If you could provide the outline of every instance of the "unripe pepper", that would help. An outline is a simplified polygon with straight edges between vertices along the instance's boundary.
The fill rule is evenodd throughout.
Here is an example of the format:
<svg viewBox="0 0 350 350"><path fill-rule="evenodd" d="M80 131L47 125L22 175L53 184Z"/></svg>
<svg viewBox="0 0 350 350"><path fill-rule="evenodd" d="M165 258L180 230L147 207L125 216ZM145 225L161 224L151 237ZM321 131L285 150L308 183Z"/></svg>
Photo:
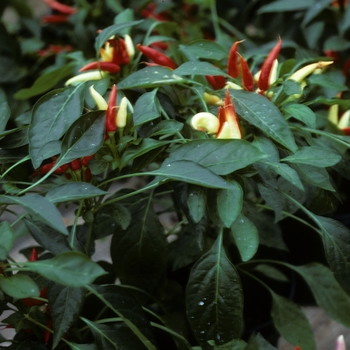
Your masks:
<svg viewBox="0 0 350 350"><path fill-rule="evenodd" d="M122 129L126 126L127 118L127 111L128 101L126 97L125 96L121 99L118 111L116 117L116 123L117 127Z"/></svg>
<svg viewBox="0 0 350 350"><path fill-rule="evenodd" d="M313 63L306 66L298 70L291 75L288 79L290 79L300 83L308 76L313 73L316 69L323 68L331 64L333 64L333 61L318 61L320 62Z"/></svg>
<svg viewBox="0 0 350 350"><path fill-rule="evenodd" d="M214 134L218 131L219 127L219 120L216 116L211 113L207 112L201 112L194 115L191 120L191 125L195 130L202 131L206 132L210 134Z"/></svg>
<svg viewBox="0 0 350 350"><path fill-rule="evenodd" d="M95 80L100 80L106 77L109 74L102 71L92 71L90 72L82 73L82 74L75 76L66 81L65 86L77 84L83 82Z"/></svg>

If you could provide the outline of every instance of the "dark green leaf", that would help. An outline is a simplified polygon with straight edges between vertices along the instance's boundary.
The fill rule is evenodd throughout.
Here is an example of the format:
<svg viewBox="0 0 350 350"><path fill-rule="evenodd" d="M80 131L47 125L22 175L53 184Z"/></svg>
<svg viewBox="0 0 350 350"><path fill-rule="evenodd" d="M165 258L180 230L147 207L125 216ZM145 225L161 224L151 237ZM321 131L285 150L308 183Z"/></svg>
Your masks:
<svg viewBox="0 0 350 350"><path fill-rule="evenodd" d="M55 68L43 73L39 78L35 80L35 81L31 87L19 90L14 96L15 99L22 100L28 99L34 96L36 96L44 93L55 87L60 81L67 77L71 75L75 66L75 63L68 63L61 67Z"/></svg>
<svg viewBox="0 0 350 350"><path fill-rule="evenodd" d="M249 342L246 348L243 349L246 350L277 350L276 348L269 343L258 333L257 335L253 334L251 336L249 339Z"/></svg>
<svg viewBox="0 0 350 350"><path fill-rule="evenodd" d="M297 82L293 80L289 80L289 79L283 82L283 91L288 95L297 95L302 94L302 92L301 85Z"/></svg>
<svg viewBox="0 0 350 350"><path fill-rule="evenodd" d="M94 286L89 290L95 294L102 302L120 317L140 340L148 350L156 350L154 339L149 320L147 320L141 307L133 296L126 290L120 286L112 285L106 285L104 286Z"/></svg>
<svg viewBox="0 0 350 350"><path fill-rule="evenodd" d="M68 343L69 347L70 345L71 350L98 350L97 346L94 344L80 344L69 342Z"/></svg>
<svg viewBox="0 0 350 350"><path fill-rule="evenodd" d="M340 24L340 35L343 36L344 36L345 31L350 27L350 7L348 6L346 6L346 10L344 15Z"/></svg>
<svg viewBox="0 0 350 350"><path fill-rule="evenodd" d="M272 279L283 282L288 282L289 280L285 275L284 273L283 273L278 269L272 266L263 264L258 264L254 269L254 271L257 271L261 273L265 276Z"/></svg>
<svg viewBox="0 0 350 350"><path fill-rule="evenodd" d="M117 84L117 88L122 90L126 89L139 88L147 88L156 87L164 85L168 85L180 83L184 80L179 76L174 74L172 69L159 66L151 66L142 69L131 74L119 83Z"/></svg>
<svg viewBox="0 0 350 350"><path fill-rule="evenodd" d="M84 302L86 291L84 288L76 288L63 286L52 282L49 283L48 298L50 306L50 310L53 322L53 328L54 332L53 337L53 343L52 347L55 348L58 344L58 343L79 315L81 309Z"/></svg>
<svg viewBox="0 0 350 350"><path fill-rule="evenodd" d="M79 158L93 154L97 152L103 144L103 140L105 120L105 112L101 113L101 111L97 111L88 113L80 117L69 129L63 138L62 145L61 155L56 164L65 164L77 158Z"/></svg>
<svg viewBox="0 0 350 350"><path fill-rule="evenodd" d="M325 51L327 50L342 51L346 50L350 48L350 41L347 40L337 35L331 36L332 35L328 36L324 43L323 50Z"/></svg>
<svg viewBox="0 0 350 350"><path fill-rule="evenodd" d="M0 196L0 202L11 204L16 204L22 206L26 210L36 219L46 224L61 233L68 235L68 232L63 222L62 217L60 213L53 203L49 202L46 198L37 194L29 194L20 197L10 196Z"/></svg>
<svg viewBox="0 0 350 350"><path fill-rule="evenodd" d="M185 46L180 45L180 50L190 59L207 59L220 60L227 57L227 50L225 50L217 43L213 41L205 40L201 39L193 41Z"/></svg>
<svg viewBox="0 0 350 350"><path fill-rule="evenodd" d="M91 184L84 182L75 182L73 183L62 184L52 188L46 193L45 198L51 202L54 203L73 201L86 198L90 198L103 195L108 194L108 192L103 191L96 187Z"/></svg>
<svg viewBox="0 0 350 350"><path fill-rule="evenodd" d="M11 226L8 221L3 221L1 222L0 223L0 260L6 260L8 254L12 248L15 239L14 234L14 232Z"/></svg>
<svg viewBox="0 0 350 350"><path fill-rule="evenodd" d="M283 208L282 203L282 199L280 193L270 186L265 187L265 186L259 183L258 184L258 189L261 196L268 206L269 206L274 210L275 214L275 223L283 219L283 215L282 212Z"/></svg>
<svg viewBox="0 0 350 350"><path fill-rule="evenodd" d="M333 319L338 323L342 324L347 327L350 327L350 298L339 285L331 271L323 265L317 263L314 263L302 266L293 266L291 268L298 272L305 280L308 284L315 298L318 305Z"/></svg>
<svg viewBox="0 0 350 350"><path fill-rule="evenodd" d="M233 96L233 102L236 107L237 113L250 124L258 128L266 135L293 152L297 150L294 138L284 117L276 106L265 97L259 94L244 91L230 90L230 91Z"/></svg>
<svg viewBox="0 0 350 350"><path fill-rule="evenodd" d="M344 78L341 73L340 71L336 71L327 73L319 74L315 74L311 75L308 79L310 83L321 86L325 88L334 90L339 91L345 91L349 90L345 83ZM349 43L349 48L350 46L350 41Z"/></svg>
<svg viewBox="0 0 350 350"><path fill-rule="evenodd" d="M320 39L325 27L325 22L323 21L312 21L310 24L303 29L304 35L308 45L310 49L315 49L318 47L319 39Z"/></svg>
<svg viewBox="0 0 350 350"><path fill-rule="evenodd" d="M2 135L7 134L4 138L0 140L0 147L6 149L12 149L21 147L28 144L28 129L26 128L15 128L17 129L13 129L10 131L2 133L4 134Z"/></svg>
<svg viewBox="0 0 350 350"><path fill-rule="evenodd" d="M300 163L318 167L326 167L333 166L341 160L341 156L327 149L315 146L306 146L298 149L294 154L284 158L280 161L295 163Z"/></svg>
<svg viewBox="0 0 350 350"><path fill-rule="evenodd" d="M332 1L333 0L319 0L314 6L310 6L310 7L306 12L303 20L302 25L306 25L312 20L325 9L329 6Z"/></svg>
<svg viewBox="0 0 350 350"><path fill-rule="evenodd" d="M55 255L57 255L63 252L71 250L66 236L61 234L55 230L40 222L33 221L31 220L25 219L25 224L30 231L33 238L44 248Z"/></svg>
<svg viewBox="0 0 350 350"><path fill-rule="evenodd" d="M316 120L316 116L314 112L308 107L306 105L293 103L283 108L284 111L287 115L287 117L292 117L301 121L311 128L315 127ZM291 81L293 80L288 80Z"/></svg>
<svg viewBox="0 0 350 350"><path fill-rule="evenodd" d="M258 231L254 224L246 217L241 213L236 219L231 226L231 232L233 236L239 251L242 261L247 261L251 259L255 254L259 246L259 236Z"/></svg>
<svg viewBox="0 0 350 350"><path fill-rule="evenodd" d="M292 1L288 0L278 0L263 6L258 10L259 14L263 13L280 12L292 11L305 10L315 5L314 0L296 0Z"/></svg>
<svg viewBox="0 0 350 350"><path fill-rule="evenodd" d="M73 87L69 87L62 89L52 91L41 98L35 105L33 110L32 119L29 129L29 138L30 154L34 168L38 168L44 159L45 148L51 141L58 141L71 125L76 120L80 117L83 106L82 96L84 91L83 84Z"/></svg>
<svg viewBox="0 0 350 350"><path fill-rule="evenodd" d="M159 169L146 174L153 175L157 175L169 180L181 181L193 184L210 188L228 189L232 189L233 185L223 179L210 170L192 161L185 160L183 161L176 161L164 163L162 165Z"/></svg>
<svg viewBox="0 0 350 350"><path fill-rule="evenodd" d="M208 62L194 61L189 61L184 63L179 67L173 71L173 74L181 76L184 75L202 75L221 76L226 75L222 70L216 67Z"/></svg>
<svg viewBox="0 0 350 350"><path fill-rule="evenodd" d="M153 90L153 91L142 94L140 98L136 102L134 108L133 120L134 126L138 126L150 121L156 119L160 116L160 107L158 98L156 97L157 89Z"/></svg>
<svg viewBox="0 0 350 350"><path fill-rule="evenodd" d="M19 66L15 61L16 60L9 58L11 57L0 56L0 83L13 83L18 81L22 79L25 75L27 73L25 68Z"/></svg>
<svg viewBox="0 0 350 350"><path fill-rule="evenodd" d="M230 181L231 186L232 184L232 189L225 189L219 190L216 198L217 202L218 213L225 227L229 228L237 218L241 212L243 203L243 191L240 185L236 182Z"/></svg>
<svg viewBox="0 0 350 350"><path fill-rule="evenodd" d="M151 131L150 137L152 137L162 135L170 136L182 130L184 126L184 124L175 120L163 120L154 126Z"/></svg>
<svg viewBox="0 0 350 350"><path fill-rule="evenodd" d="M197 223L201 220L205 213L206 207L207 191L205 188L198 186L193 185L189 185L188 187L187 196L187 202L190 214L193 219L195 223Z"/></svg>
<svg viewBox="0 0 350 350"><path fill-rule="evenodd" d="M304 350L316 350L316 346L311 327L306 317L296 304L295 304L290 300L278 295L271 291L272 297L272 305L271 314L274 325L281 335L290 343L294 345L299 345Z"/></svg>
<svg viewBox="0 0 350 350"><path fill-rule="evenodd" d="M7 102L5 101L1 103L0 104L0 132L4 131L11 114L11 111L9 106Z"/></svg>
<svg viewBox="0 0 350 350"><path fill-rule="evenodd" d="M237 170L242 169L255 162L267 157L268 156L250 143L244 140L237 140L207 139L205 140L195 140L182 145L169 154L170 155L166 162L171 162L175 160L189 160L199 164L219 175L227 175Z"/></svg>
<svg viewBox="0 0 350 350"><path fill-rule="evenodd" d="M98 264L97 264L91 260L85 255L79 252L68 251L70 252L64 252L51 259L32 262L28 263L25 267L29 270L40 274L48 279L60 284L71 287L82 287L93 282L98 277L106 273Z"/></svg>
<svg viewBox="0 0 350 350"><path fill-rule="evenodd" d="M139 287L148 291L152 292L159 282L165 270L167 261L167 246L162 227L157 216L151 206L145 204L138 208L136 212L132 213L132 218L131 223L125 231L117 230L113 235L111 247L111 252L113 264L122 283Z"/></svg>
<svg viewBox="0 0 350 350"><path fill-rule="evenodd" d="M214 340L217 345L221 345L240 337L242 328L243 304L243 296L239 276L234 267L227 257L222 244L222 235L221 233L211 250L200 259L192 268L186 292L186 306L188 318L194 333L199 343L203 349L209 349L207 340Z"/></svg>
<svg viewBox="0 0 350 350"><path fill-rule="evenodd" d="M5 277L0 273L0 288L3 292L12 297L18 299L34 297L39 297L40 291L37 285L29 276L19 273L9 277Z"/></svg>
<svg viewBox="0 0 350 350"><path fill-rule="evenodd" d="M141 20L137 21L134 21L118 23L119 24L112 25L102 30L96 38L95 41L95 49L97 53L98 53L100 49L108 39L117 34L123 34L124 30L141 23L143 21Z"/></svg>

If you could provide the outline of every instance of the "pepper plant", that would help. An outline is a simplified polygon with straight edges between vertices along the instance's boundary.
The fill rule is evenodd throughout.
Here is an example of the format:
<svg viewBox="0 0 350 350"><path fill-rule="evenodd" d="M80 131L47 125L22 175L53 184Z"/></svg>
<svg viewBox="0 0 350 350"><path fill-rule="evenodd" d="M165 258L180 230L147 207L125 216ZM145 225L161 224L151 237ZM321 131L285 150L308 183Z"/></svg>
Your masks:
<svg viewBox="0 0 350 350"><path fill-rule="evenodd" d="M300 308L305 303L317 304L338 323L350 327L350 232L341 216L348 201L350 108L346 62L349 46L344 46L340 55L295 41L283 26L270 38L269 29L258 39L252 35L252 27L244 33L226 22L240 7L233 3L231 12L218 15L215 2L178 1L162 3L111 1L43 1L52 12L37 20L25 0L0 4L1 11L11 7L20 15L17 24L2 23L0 33L7 46L1 49L0 132L1 195L0 252L0 302L3 328L14 328L16 336L0 348L9 349L274 349L279 335L302 350L316 350L311 327ZM341 36L350 28L350 8L345 1L324 1L321 9L315 14L314 1L293 2L278 0L255 9L257 30L261 18L275 11L290 11L303 18L306 26L315 19L324 24L322 11L333 11L341 23ZM101 241L110 237L110 258L97 261L93 257ZM14 253L18 240L26 234L37 242L21 251L22 259L16 259ZM74 213L73 225L65 224L64 209L68 206ZM137 187L129 187L129 179L137 180Z"/></svg>

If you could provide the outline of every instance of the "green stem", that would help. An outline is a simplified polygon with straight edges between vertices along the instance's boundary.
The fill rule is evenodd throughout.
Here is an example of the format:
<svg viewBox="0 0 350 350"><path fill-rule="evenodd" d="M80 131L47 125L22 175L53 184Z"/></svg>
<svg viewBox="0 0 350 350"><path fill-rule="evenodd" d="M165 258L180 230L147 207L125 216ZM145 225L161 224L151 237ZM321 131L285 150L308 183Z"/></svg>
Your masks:
<svg viewBox="0 0 350 350"><path fill-rule="evenodd" d="M9 172L14 168L20 164L30 159L30 156L29 155L20 160L16 163L14 164L3 173L0 177L0 179L2 178Z"/></svg>
<svg viewBox="0 0 350 350"><path fill-rule="evenodd" d="M90 223L89 224L87 238L85 246L85 249L88 256L89 254L90 248L92 240L93 234L93 224L92 222Z"/></svg>
<svg viewBox="0 0 350 350"><path fill-rule="evenodd" d="M76 229L78 220L81 215L82 207L83 209L84 200L81 200L80 203L77 213L76 213L74 222L73 226L69 235L69 242L70 246L74 251L74 244L76 233Z"/></svg>
<svg viewBox="0 0 350 350"><path fill-rule="evenodd" d="M216 2L215 0L211 0L210 5L211 9L211 13L212 21L214 28L216 40L217 42L222 43L222 35L219 24L219 18L217 13Z"/></svg>
<svg viewBox="0 0 350 350"><path fill-rule="evenodd" d="M171 120L171 119L161 105L160 106L161 112L165 118L165 119L170 120ZM185 144L187 141L183 135L178 131L177 130L176 134L179 138L180 139L184 141Z"/></svg>

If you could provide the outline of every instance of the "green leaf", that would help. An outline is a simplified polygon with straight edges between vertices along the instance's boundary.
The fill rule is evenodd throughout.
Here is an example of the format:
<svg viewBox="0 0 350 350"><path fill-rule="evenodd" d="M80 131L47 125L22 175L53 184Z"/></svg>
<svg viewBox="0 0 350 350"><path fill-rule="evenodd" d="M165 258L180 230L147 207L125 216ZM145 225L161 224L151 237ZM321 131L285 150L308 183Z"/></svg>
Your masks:
<svg viewBox="0 0 350 350"><path fill-rule="evenodd" d="M288 0L278 0L266 5L262 6L258 11L258 14L266 13L294 11L305 10L310 8L310 7L315 5L314 0L296 0L292 1Z"/></svg>
<svg viewBox="0 0 350 350"><path fill-rule="evenodd" d="M146 173L152 175L156 175L166 178L160 181L169 180L174 180L181 181L193 184L210 188L228 189L232 189L233 185L223 179L210 170L192 161L185 160L181 161L176 161L164 163L162 165L159 169Z"/></svg>
<svg viewBox="0 0 350 350"><path fill-rule="evenodd" d="M341 21L339 31L341 36L344 36L345 31L350 27L350 7L348 6L346 6L345 14L344 15Z"/></svg>
<svg viewBox="0 0 350 350"><path fill-rule="evenodd" d="M14 232L11 226L8 221L3 221L1 222L0 223L0 260L6 260L8 254L12 248L15 238L14 236Z"/></svg>
<svg viewBox="0 0 350 350"><path fill-rule="evenodd" d="M205 213L206 207L207 194L207 190L204 188L199 186L193 185L188 185L187 196L187 202L190 213L191 216L195 223L197 223L201 220Z"/></svg>
<svg viewBox="0 0 350 350"><path fill-rule="evenodd" d="M327 38L324 43L323 48L324 51L328 50L341 51L339 52L346 50L350 48L350 41L347 40L337 35L332 35L334 36L327 36Z"/></svg>
<svg viewBox="0 0 350 350"><path fill-rule="evenodd" d="M210 251L201 258L197 262L192 268L186 291L186 307L188 319L192 329L200 345L205 349L209 349L207 341L213 339L218 346L240 337L242 328L243 306L243 295L239 276L235 268L227 257L222 244L222 233L221 233Z"/></svg>
<svg viewBox="0 0 350 350"><path fill-rule="evenodd" d="M323 21L312 21L311 23L304 28L303 27L303 32L309 48L313 49L317 49L319 42L320 39L325 27L325 22Z"/></svg>
<svg viewBox="0 0 350 350"><path fill-rule="evenodd" d="M170 136L182 130L184 126L184 124L175 120L163 120L157 124L152 128L151 133L149 136L152 137L162 135Z"/></svg>
<svg viewBox="0 0 350 350"><path fill-rule="evenodd" d="M68 344L72 350L98 350L97 346L94 344L80 344L69 342L67 342L67 346ZM110 0L106 0L108 1Z"/></svg>
<svg viewBox="0 0 350 350"><path fill-rule="evenodd" d="M0 288L3 292L12 297L18 299L34 297L39 297L40 291L37 285L29 276L18 273L14 275L9 277L5 277L0 273Z"/></svg>
<svg viewBox="0 0 350 350"><path fill-rule="evenodd" d="M160 115L160 106L158 98L156 97L157 89L153 90L153 91L142 94L140 98L136 102L134 108L133 120L134 126L138 126L158 118Z"/></svg>
<svg viewBox="0 0 350 350"><path fill-rule="evenodd" d="M294 270L298 272L305 280L309 286L313 294L318 305L326 312L328 316L346 327L350 327L350 298L339 285L331 271L326 267L317 263L313 263L302 266L289 266Z"/></svg>
<svg viewBox="0 0 350 350"><path fill-rule="evenodd" d="M169 85L183 82L183 79L179 76L175 75L171 69L159 66L150 66L137 71L131 74L117 84L117 88L122 90L126 89L141 88L145 88L158 87L164 85Z"/></svg>
<svg viewBox="0 0 350 350"><path fill-rule="evenodd" d="M271 314L274 325L280 334L290 343L294 345L299 345L304 350L316 350L316 346L311 327L306 317L296 304L295 304L290 300L278 295L271 291L272 299L272 305Z"/></svg>
<svg viewBox="0 0 350 350"><path fill-rule="evenodd" d="M27 73L26 69L18 65L17 64L13 58L8 57L4 56L0 56L0 82L1 84L6 83L12 83L17 82L23 78ZM13 37L11 37L11 40L13 40Z"/></svg>
<svg viewBox="0 0 350 350"><path fill-rule="evenodd" d="M333 0L318 0L316 4L314 6L310 6L310 8L306 11L302 24L304 26L306 25L312 20L325 9L329 6L332 1Z"/></svg>
<svg viewBox="0 0 350 350"><path fill-rule="evenodd" d="M330 89L338 91L346 91L349 89L346 85L345 82L344 77L341 72L342 71L331 71L333 72L328 72L321 74L312 74L308 79L311 84L313 84L321 86L327 89ZM350 47L350 41L348 46Z"/></svg>
<svg viewBox="0 0 350 350"><path fill-rule="evenodd" d="M8 204L16 204L22 206L26 210L36 219L46 224L59 232L68 236L68 232L63 222L61 214L58 210L53 203L49 202L46 198L37 194L29 194L20 197L10 196L0 196L0 202Z"/></svg>
<svg viewBox="0 0 350 350"><path fill-rule="evenodd" d="M243 203L243 191L241 187L238 183L234 181L230 181L231 186L232 184L232 189L223 189L218 191L217 199L217 203L218 213L225 227L229 228L237 218L241 212Z"/></svg>
<svg viewBox="0 0 350 350"><path fill-rule="evenodd" d="M140 340L148 350L156 350L156 348L151 342L155 343L153 335L150 325L150 322L147 320L141 307L136 300L128 291L121 287L116 285L106 285L104 286L94 286L88 290L94 293L103 303L120 317Z"/></svg>
<svg viewBox="0 0 350 350"><path fill-rule="evenodd" d="M199 39L192 42L186 45L180 45L180 50L190 59L206 59L219 60L223 59L227 57L227 51L223 49L221 45L213 41Z"/></svg>
<svg viewBox="0 0 350 350"><path fill-rule="evenodd" d="M242 169L251 164L267 157L267 155L247 141L235 139L235 140L208 139L204 140L195 140L182 145L177 148L172 152L166 162L171 162L175 160L181 161L186 160L195 162L201 165L219 175L227 175L237 170Z"/></svg>
<svg viewBox="0 0 350 350"><path fill-rule="evenodd" d="M283 282L288 282L289 280L285 275L284 273L283 273L278 269L272 266L265 264L258 264L254 269L254 271L257 271L261 273L265 276L272 279Z"/></svg>
<svg viewBox="0 0 350 350"><path fill-rule="evenodd" d="M100 49L108 39L117 34L124 34L124 30L141 23L144 20L141 20L137 21L133 21L120 23L113 25L110 26L102 30L96 38L95 41L95 47L96 53L98 53Z"/></svg>
<svg viewBox="0 0 350 350"><path fill-rule="evenodd" d="M26 269L38 273L48 279L60 284L71 287L82 287L93 282L98 277L106 273L97 263L96 263L91 260L85 255L79 252L69 251L71 252L64 252L51 259L32 262L26 264Z"/></svg>
<svg viewBox="0 0 350 350"><path fill-rule="evenodd" d="M41 98L34 106L32 114L32 120L29 129L29 140L30 154L34 168L38 168L44 159L54 154L47 153L45 147L53 141L58 141L68 129L74 121L80 117L83 107L83 102L82 98L84 90L82 84L75 87L69 87L52 91Z"/></svg>
<svg viewBox="0 0 350 350"><path fill-rule="evenodd" d="M48 293L48 297L53 324L53 343L52 348L54 349L79 315L85 299L86 290L83 288L76 288L64 286L54 283L49 283Z"/></svg>
<svg viewBox="0 0 350 350"><path fill-rule="evenodd" d="M306 146L298 149L294 154L284 158L280 161L283 161L293 163L300 163L318 167L326 167L333 166L341 160L341 156L333 152L321 147L313 146Z"/></svg>
<svg viewBox="0 0 350 350"><path fill-rule="evenodd" d="M29 220L25 218L24 221L26 226L29 230L32 236L42 247L55 255L59 254L66 251L70 251L71 249L66 236L61 234L55 230L40 222Z"/></svg>
<svg viewBox="0 0 350 350"><path fill-rule="evenodd" d="M167 245L163 229L151 205L145 204L134 209L132 213L132 218L131 223L126 230L116 230L113 236L111 246L111 253L113 264L122 283L139 287L150 292L154 291L165 271L167 260Z"/></svg>
<svg viewBox="0 0 350 350"><path fill-rule="evenodd" d="M54 203L73 201L86 198L91 198L99 196L108 194L108 192L103 191L96 187L91 184L84 182L75 182L73 183L62 184L52 188L46 193L45 198L51 202Z"/></svg>
<svg viewBox="0 0 350 350"><path fill-rule="evenodd" d="M286 114L288 118L292 117L301 121L305 124L311 128L315 128L316 126L316 116L314 112L308 107L306 105L293 103L294 104L290 104L283 108L283 110Z"/></svg>
<svg viewBox="0 0 350 350"><path fill-rule="evenodd" d="M236 219L231 226L231 233L233 236L239 251L242 261L249 261L256 253L259 246L259 236L258 231L254 224L246 217L241 213Z"/></svg>
<svg viewBox="0 0 350 350"><path fill-rule="evenodd" d="M260 333L256 334L258 335L253 334L250 336L248 346L243 350L276 350L278 349L273 346L262 337Z"/></svg>
<svg viewBox="0 0 350 350"><path fill-rule="evenodd" d="M274 210L275 214L275 223L276 223L284 218L283 217L282 210L283 210L282 199L280 193L273 188L274 187L268 186L266 187L259 183L258 184L258 189L261 196L268 206L269 206Z"/></svg>
<svg viewBox="0 0 350 350"><path fill-rule="evenodd" d="M182 76L185 75L201 75L206 76L204 75L219 76L225 76L226 74L220 69L216 67L208 62L196 61L189 61L184 63L172 72L176 75Z"/></svg>
<svg viewBox="0 0 350 350"><path fill-rule="evenodd" d="M255 93L235 90L230 90L230 92L233 96L233 102L236 107L237 113L250 124L260 129L263 133L288 149L295 152L297 149L294 138L284 117L276 106L264 96Z"/></svg>
<svg viewBox="0 0 350 350"><path fill-rule="evenodd" d="M80 117L69 129L63 138L62 145L61 155L56 164L59 165L67 163L77 158L79 158L93 154L97 152L103 144L103 140L105 121L105 112L101 113L101 111L97 111L93 112L90 112Z"/></svg>
<svg viewBox="0 0 350 350"><path fill-rule="evenodd" d="M65 65L61 67L50 69L49 71L45 72L37 79L35 81L31 87L29 88L22 89L15 93L14 98L20 100L24 100L44 93L55 87L60 81L67 77L71 75L76 64L72 62Z"/></svg>
<svg viewBox="0 0 350 350"><path fill-rule="evenodd" d="M3 132L6 128L7 123L10 117L11 113L10 107L6 101L0 103L0 132Z"/></svg>

